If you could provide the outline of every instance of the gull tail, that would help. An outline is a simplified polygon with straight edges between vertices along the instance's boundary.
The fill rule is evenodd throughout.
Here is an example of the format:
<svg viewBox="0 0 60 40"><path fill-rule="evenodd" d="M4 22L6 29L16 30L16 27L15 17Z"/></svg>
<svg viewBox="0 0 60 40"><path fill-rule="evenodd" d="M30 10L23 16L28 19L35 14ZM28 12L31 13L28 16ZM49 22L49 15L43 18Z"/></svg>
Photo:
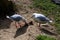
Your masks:
<svg viewBox="0 0 60 40"><path fill-rule="evenodd" d="M54 21L51 20L48 22L52 23Z"/></svg>
<svg viewBox="0 0 60 40"><path fill-rule="evenodd" d="M6 16L6 18L11 18L8 16Z"/></svg>

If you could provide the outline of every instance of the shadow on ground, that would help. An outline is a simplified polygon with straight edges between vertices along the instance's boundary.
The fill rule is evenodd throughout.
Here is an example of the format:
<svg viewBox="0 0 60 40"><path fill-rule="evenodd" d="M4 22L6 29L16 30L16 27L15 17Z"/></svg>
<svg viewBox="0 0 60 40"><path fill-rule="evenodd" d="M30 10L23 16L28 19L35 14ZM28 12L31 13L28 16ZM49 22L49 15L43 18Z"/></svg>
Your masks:
<svg viewBox="0 0 60 40"><path fill-rule="evenodd" d="M0 29L5 29L9 28L9 27L11 23L11 21L7 19L6 18L7 15L10 16L14 14L15 14L15 10L13 9L15 9L14 5L12 1L5 0L1 0L0 3Z"/></svg>
<svg viewBox="0 0 60 40"><path fill-rule="evenodd" d="M16 33L14 37L14 38L18 37L18 36L23 34L27 31L28 25L27 23L26 25L25 25L21 28L17 29Z"/></svg>
<svg viewBox="0 0 60 40"><path fill-rule="evenodd" d="M51 32L47 30L43 29L40 30L46 34L51 35L55 35L56 37L57 33L55 32Z"/></svg>
<svg viewBox="0 0 60 40"><path fill-rule="evenodd" d="M5 20L0 19L0 31L2 29L6 29L10 28L10 25L12 21L8 19L3 19Z"/></svg>

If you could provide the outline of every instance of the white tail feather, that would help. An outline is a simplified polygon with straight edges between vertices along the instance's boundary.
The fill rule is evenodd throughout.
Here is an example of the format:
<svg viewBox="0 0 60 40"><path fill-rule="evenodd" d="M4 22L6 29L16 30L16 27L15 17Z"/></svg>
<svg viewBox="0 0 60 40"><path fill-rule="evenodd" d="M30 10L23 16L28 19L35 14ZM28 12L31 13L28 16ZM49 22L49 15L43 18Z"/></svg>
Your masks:
<svg viewBox="0 0 60 40"><path fill-rule="evenodd" d="M48 22L52 23L54 21L51 20Z"/></svg>
<svg viewBox="0 0 60 40"><path fill-rule="evenodd" d="M6 16L6 18L11 18L8 16Z"/></svg>

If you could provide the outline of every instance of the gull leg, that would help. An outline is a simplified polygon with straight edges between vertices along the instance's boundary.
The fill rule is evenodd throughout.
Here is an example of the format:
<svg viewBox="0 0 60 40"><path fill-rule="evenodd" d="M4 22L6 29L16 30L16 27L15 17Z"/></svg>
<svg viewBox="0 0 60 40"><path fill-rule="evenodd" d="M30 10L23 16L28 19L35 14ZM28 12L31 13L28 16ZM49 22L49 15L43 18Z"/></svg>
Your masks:
<svg viewBox="0 0 60 40"><path fill-rule="evenodd" d="M20 22L18 22L19 26L20 29L21 27L21 26Z"/></svg>
<svg viewBox="0 0 60 40"><path fill-rule="evenodd" d="M37 24L38 28L39 30L40 28L40 23Z"/></svg>
<svg viewBox="0 0 60 40"><path fill-rule="evenodd" d="M40 28L40 24L39 22L39 26Z"/></svg>
<svg viewBox="0 0 60 40"><path fill-rule="evenodd" d="M16 28L18 28L19 25L18 22L15 21Z"/></svg>
<svg viewBox="0 0 60 40"><path fill-rule="evenodd" d="M40 23L36 24L39 26L37 27L40 27Z"/></svg>
<svg viewBox="0 0 60 40"><path fill-rule="evenodd" d="M16 28L17 28L16 24L16 20L15 23Z"/></svg>

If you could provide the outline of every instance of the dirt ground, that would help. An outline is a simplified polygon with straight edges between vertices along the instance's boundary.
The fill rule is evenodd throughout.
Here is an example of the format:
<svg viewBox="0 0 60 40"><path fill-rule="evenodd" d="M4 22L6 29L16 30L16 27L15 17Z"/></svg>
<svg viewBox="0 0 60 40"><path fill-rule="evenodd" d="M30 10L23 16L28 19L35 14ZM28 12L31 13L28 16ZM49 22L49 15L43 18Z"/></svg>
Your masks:
<svg viewBox="0 0 60 40"><path fill-rule="evenodd" d="M0 30L0 40L35 40L35 37L40 34L45 34L45 33L39 30L38 27L37 23L35 22L34 21L34 25L27 26L20 29L17 29L15 26L14 22L10 21L12 20L4 19L6 20L1 20L0 24L1 22L0 27L1 27ZM31 14L38 11L33 8L28 7L32 5L32 1L30 0L12 0L17 6L18 12L17 13L22 15L23 16L27 19L27 23L28 22L32 20L32 18L29 18L33 15ZM52 37L56 37L57 36L51 35Z"/></svg>

